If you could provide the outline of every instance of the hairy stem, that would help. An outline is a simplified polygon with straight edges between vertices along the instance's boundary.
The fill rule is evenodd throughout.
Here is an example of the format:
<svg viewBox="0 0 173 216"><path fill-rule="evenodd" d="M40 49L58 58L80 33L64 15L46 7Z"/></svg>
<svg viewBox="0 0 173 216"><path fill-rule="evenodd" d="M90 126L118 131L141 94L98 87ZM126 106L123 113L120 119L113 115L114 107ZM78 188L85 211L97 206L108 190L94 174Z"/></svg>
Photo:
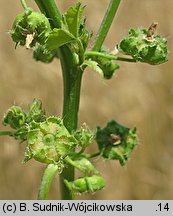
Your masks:
<svg viewBox="0 0 173 216"><path fill-rule="evenodd" d="M115 15L116 13L121 0L111 0L109 4L108 8L102 22L99 30L96 36L96 38L94 42L94 44L92 48L93 51L100 51L102 45L106 37L112 23Z"/></svg>
<svg viewBox="0 0 173 216"><path fill-rule="evenodd" d="M65 47L62 47L58 57L60 57L63 74L64 89L64 93L63 114L63 118L64 124L69 131L70 133L76 130L77 129L78 119L78 114L80 97L80 93L81 81L83 72L75 63L75 61L73 55L69 49ZM62 199L69 199L67 200L73 199L73 195L71 192L64 183L64 180L73 181L74 179L74 167L70 165L69 164L67 168L63 170L62 174L60 176L60 183L61 193Z"/></svg>
<svg viewBox="0 0 173 216"><path fill-rule="evenodd" d="M28 10L28 7L25 0L21 0L22 7L26 10L27 8Z"/></svg>
<svg viewBox="0 0 173 216"><path fill-rule="evenodd" d="M70 164L70 165L74 167L80 171L83 172L83 168L82 170L81 167L76 164L71 158L67 156L65 159L66 162Z"/></svg>
<svg viewBox="0 0 173 216"><path fill-rule="evenodd" d="M136 62L136 60L131 58L126 58L112 55L104 53L93 51L86 51L85 53L85 57L89 58L92 57L101 57L111 60L125 61L128 62Z"/></svg>
<svg viewBox="0 0 173 216"><path fill-rule="evenodd" d="M91 154L87 154L86 157L86 158L91 159L89 158L94 158L100 155L100 152L96 152L98 153Z"/></svg>
<svg viewBox="0 0 173 216"><path fill-rule="evenodd" d="M78 121L78 114L80 97L80 93L81 83L83 71L80 67L77 66L76 61L73 54L67 46L63 46L58 49L58 55L60 59L62 68L63 76L64 90L63 113L63 118L64 124L69 131L71 133L77 129ZM93 49L95 51L99 51L102 44L106 36L112 22L114 16L118 7L120 0L111 0L110 4L97 36ZM57 7L54 0L35 0L40 9L50 20L52 28L61 26L61 16ZM64 183L64 180L70 181L74 181L74 167L71 165L67 165L69 166L65 168L60 176L60 180L61 198L64 200L70 200L74 198L71 192ZM48 166L43 177L40 192L39 198L47 198L48 194L54 175L52 172L49 172L49 168ZM79 59L82 61L84 59ZM46 185L46 181L48 182Z"/></svg>
<svg viewBox="0 0 173 216"><path fill-rule="evenodd" d="M13 136L14 134L14 132L10 131L0 131L0 136Z"/></svg>
<svg viewBox="0 0 173 216"><path fill-rule="evenodd" d="M79 99L80 95L80 89L82 73L81 69L77 68L77 66L75 66L73 55L69 49L65 46L64 46L59 49L58 50L58 54L61 62L63 74L64 90L64 98L63 113L63 117L64 123L68 130L71 132L77 128L78 116ZM35 0L41 11L46 14L47 17L50 18L51 22L52 28L56 27L60 27L61 23L61 17L59 12L53 0ZM63 173L60 176L60 180L61 198L67 200L73 199L73 195L69 190L64 183L65 178L69 181L73 181L74 179L74 169L73 167L69 165L68 167L64 169ZM48 191L45 187L45 193L48 193ZM42 191L44 191L44 185L43 183ZM49 184L50 188L51 184ZM45 171L46 174L46 171L48 168Z"/></svg>
<svg viewBox="0 0 173 216"><path fill-rule="evenodd" d="M51 184L52 186L52 182L54 178L54 177L58 171L59 170L59 166L58 165L50 164L49 164L45 170L42 178L41 184L39 189L38 198L40 200L47 200L48 198L48 194L50 190Z"/></svg>

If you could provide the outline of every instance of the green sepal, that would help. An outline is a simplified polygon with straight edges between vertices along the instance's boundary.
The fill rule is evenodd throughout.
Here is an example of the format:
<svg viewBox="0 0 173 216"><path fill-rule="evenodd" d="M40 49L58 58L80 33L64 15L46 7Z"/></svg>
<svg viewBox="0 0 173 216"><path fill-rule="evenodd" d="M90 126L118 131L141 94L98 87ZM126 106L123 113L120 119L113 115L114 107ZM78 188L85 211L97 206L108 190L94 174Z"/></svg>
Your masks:
<svg viewBox="0 0 173 216"><path fill-rule="evenodd" d="M82 147L83 148L88 147L86 146L90 145L93 140L94 136L94 132L92 131L84 124L81 128L74 132L73 136L74 134L74 136L78 141L78 146Z"/></svg>
<svg viewBox="0 0 173 216"><path fill-rule="evenodd" d="M9 109L8 109L3 120L3 124L4 126L9 125L10 125L11 128L15 129L19 129L23 126L24 126L26 118L26 115L21 108L22 107L17 106L13 106Z"/></svg>
<svg viewBox="0 0 173 216"><path fill-rule="evenodd" d="M126 37L119 43L118 48L121 53L132 56L135 60L143 62L154 65L163 63L167 61L168 59L168 55L167 40L159 35L154 35L150 38L148 38L148 30L146 29L140 28L138 29L130 29L129 32L128 36Z"/></svg>
<svg viewBox="0 0 173 216"><path fill-rule="evenodd" d="M30 123L31 121L40 122L45 121L46 117L45 110L44 111L42 107L42 103L41 101L37 99L33 99L32 103L29 106L29 112L27 112L26 117L26 123Z"/></svg>
<svg viewBox="0 0 173 216"><path fill-rule="evenodd" d="M35 98L29 106L29 110L28 112L24 112L21 107L17 106L13 106L9 109L5 115L3 122L4 125L10 125L11 128L16 129L16 131L14 131L13 136L14 138L23 142L24 141L27 139L28 129L29 131L29 126L32 121L39 122L45 121L46 117L45 112L42 108L42 104L40 100L36 99Z"/></svg>
<svg viewBox="0 0 173 216"><path fill-rule="evenodd" d="M66 180L64 180L64 182L69 189L70 190L74 193L92 193L97 191L100 190L105 187L105 183L104 179L100 176L96 175L94 175L90 177L82 177L75 180L71 182Z"/></svg>
<svg viewBox="0 0 173 216"><path fill-rule="evenodd" d="M100 152L100 154L104 159L109 160L119 160L119 161L122 166L126 164L126 162L129 158L133 150L138 143L138 138L136 132L136 128L132 129L132 130L120 124L113 120L109 122L105 128L101 128L99 127L97 128L96 137L96 141L98 145Z"/></svg>
<svg viewBox="0 0 173 216"><path fill-rule="evenodd" d="M99 65L96 61L90 60L85 60L81 66L81 68L88 66L89 67L93 70L100 74L103 79L104 75L104 74L102 70L99 66Z"/></svg>
<svg viewBox="0 0 173 216"><path fill-rule="evenodd" d="M91 38L93 34L93 33L86 29L86 20L87 19L83 18L80 24L79 31L78 36L79 34L79 38L83 46L83 48L85 51L88 45L89 41Z"/></svg>
<svg viewBox="0 0 173 216"><path fill-rule="evenodd" d="M28 125L24 125L24 126L16 130L16 131L13 135L13 136L15 139L21 141L19 142L23 142L27 140L28 130Z"/></svg>
<svg viewBox="0 0 173 216"><path fill-rule="evenodd" d="M97 66L102 70L102 73L100 73L104 79L111 79L116 70L120 68L120 66L116 63L115 63L111 60L106 58L106 55L110 53L109 52L105 47L102 47L100 53L105 54L105 57L92 56L90 60L97 62Z"/></svg>
<svg viewBox="0 0 173 216"><path fill-rule="evenodd" d="M34 49L33 53L33 57L36 61L40 61L44 63L51 63L55 57L58 57L57 52L56 50L50 51L45 48L45 46L39 45L37 45Z"/></svg>
<svg viewBox="0 0 173 216"><path fill-rule="evenodd" d="M51 51L60 47L71 42L75 41L75 37L69 32L65 30L61 29L57 29L55 28L49 35L47 40L46 43L46 49Z"/></svg>
<svg viewBox="0 0 173 216"><path fill-rule="evenodd" d="M11 35L13 41L17 44L19 43L20 45L24 46L26 42L26 38L28 34L32 34L34 33L33 39L30 45L31 47L35 46L36 43L43 44L44 44L51 30L50 23L49 25L49 21L47 18L44 14L38 12L34 12L30 10L29 12L27 11L18 15L15 20L10 31L10 35Z"/></svg>
<svg viewBox="0 0 173 216"><path fill-rule="evenodd" d="M114 73L117 69L119 69L120 66L117 64L113 62L112 61L105 58L102 58L100 57L95 60L97 61L100 68L102 69L104 78L107 79L111 79Z"/></svg>

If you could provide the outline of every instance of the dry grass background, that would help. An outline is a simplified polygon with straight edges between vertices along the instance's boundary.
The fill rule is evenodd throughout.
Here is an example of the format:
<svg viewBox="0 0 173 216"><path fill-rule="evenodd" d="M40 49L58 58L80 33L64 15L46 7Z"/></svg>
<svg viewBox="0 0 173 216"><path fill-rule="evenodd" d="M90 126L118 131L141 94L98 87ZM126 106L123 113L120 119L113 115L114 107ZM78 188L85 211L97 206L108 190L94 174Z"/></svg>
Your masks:
<svg viewBox="0 0 173 216"><path fill-rule="evenodd" d="M91 196L87 195L76 197L79 199L173 199L173 81L173 66L172 59L173 37L172 18L173 0L147 0L143 1L135 0L124 0L121 4L117 15L105 43L112 50L115 44L125 35L130 27L137 27L139 26L148 27L152 21L157 21L159 25L158 31L164 36L168 38L169 49L170 51L169 62L158 66L152 66L139 63L121 63L121 67L112 80L103 82L97 74L89 70L85 71L81 93L81 98L79 118L79 124L86 122L93 129L98 125L105 126L106 122L114 118L121 123L131 127L137 126L140 139L140 144L136 149L126 167L122 169L117 162L103 162L100 160L93 161L107 181L107 188ZM62 110L62 80L59 62L56 60L50 65L34 62L32 58L31 52L19 47L15 50L14 45L7 33L15 16L22 10L19 1L5 0L0 0L0 119L2 119L5 111L14 103L26 108L33 98L40 98L44 106L49 114L60 114ZM31 161L24 165L21 162L24 156L24 152L25 146L8 137L0 137L0 199L36 199L38 187L43 170L44 165L40 164L35 161ZM87 5L86 11L88 27L96 33L101 20L109 1L108 0L92 1L82 0L82 2ZM56 177L53 185L49 199L57 199L58 188L58 177ZM71 5L78 1L68 1L57 1L61 10L64 11ZM31 7L38 9L33 1L28 1ZM90 151L96 151L96 146L93 144ZM0 125L0 129L4 128Z"/></svg>

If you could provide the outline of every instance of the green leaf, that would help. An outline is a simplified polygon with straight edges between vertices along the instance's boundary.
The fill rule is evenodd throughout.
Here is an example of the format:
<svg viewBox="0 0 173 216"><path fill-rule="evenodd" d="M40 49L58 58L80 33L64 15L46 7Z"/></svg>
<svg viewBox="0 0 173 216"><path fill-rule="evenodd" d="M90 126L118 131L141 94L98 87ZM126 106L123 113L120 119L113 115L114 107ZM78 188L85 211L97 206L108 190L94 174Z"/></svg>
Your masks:
<svg viewBox="0 0 173 216"><path fill-rule="evenodd" d="M104 74L102 70L99 66L97 62L95 61L89 60L85 60L83 64L80 66L83 67L88 66L93 70L97 72L103 77L104 77Z"/></svg>
<svg viewBox="0 0 173 216"><path fill-rule="evenodd" d="M74 36L67 31L61 29L57 29L55 28L49 35L47 40L46 43L46 48L49 50L53 50L58 48L62 46L75 40Z"/></svg>
<svg viewBox="0 0 173 216"><path fill-rule="evenodd" d="M75 7L70 7L66 13L64 15L62 21L63 19L63 27L66 27L67 29L73 36L77 38L78 36L79 28L82 20L83 10L84 12L84 7L81 7L81 3L78 2Z"/></svg>

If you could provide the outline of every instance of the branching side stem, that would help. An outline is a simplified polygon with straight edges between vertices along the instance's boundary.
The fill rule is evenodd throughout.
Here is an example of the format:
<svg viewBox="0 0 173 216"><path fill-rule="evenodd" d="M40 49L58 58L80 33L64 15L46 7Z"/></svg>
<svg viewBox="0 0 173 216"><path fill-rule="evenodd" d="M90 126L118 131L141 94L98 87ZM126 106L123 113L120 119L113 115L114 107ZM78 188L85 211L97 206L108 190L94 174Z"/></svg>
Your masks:
<svg viewBox="0 0 173 216"><path fill-rule="evenodd" d="M25 0L21 0L22 7L23 7L26 11L28 7Z"/></svg>
<svg viewBox="0 0 173 216"><path fill-rule="evenodd" d="M128 62L136 62L136 60L131 58L126 58L112 55L99 52L93 51L86 51L85 53L85 57L89 58L92 57L101 57L111 60L125 61Z"/></svg>
<svg viewBox="0 0 173 216"><path fill-rule="evenodd" d="M14 134L14 132L10 131L0 131L0 136L13 136Z"/></svg>
<svg viewBox="0 0 173 216"><path fill-rule="evenodd" d="M109 4L108 8L102 22L98 32L92 48L93 51L100 51L102 45L106 37L112 23L115 15L117 11L119 5L121 1L122 0L111 0Z"/></svg>

